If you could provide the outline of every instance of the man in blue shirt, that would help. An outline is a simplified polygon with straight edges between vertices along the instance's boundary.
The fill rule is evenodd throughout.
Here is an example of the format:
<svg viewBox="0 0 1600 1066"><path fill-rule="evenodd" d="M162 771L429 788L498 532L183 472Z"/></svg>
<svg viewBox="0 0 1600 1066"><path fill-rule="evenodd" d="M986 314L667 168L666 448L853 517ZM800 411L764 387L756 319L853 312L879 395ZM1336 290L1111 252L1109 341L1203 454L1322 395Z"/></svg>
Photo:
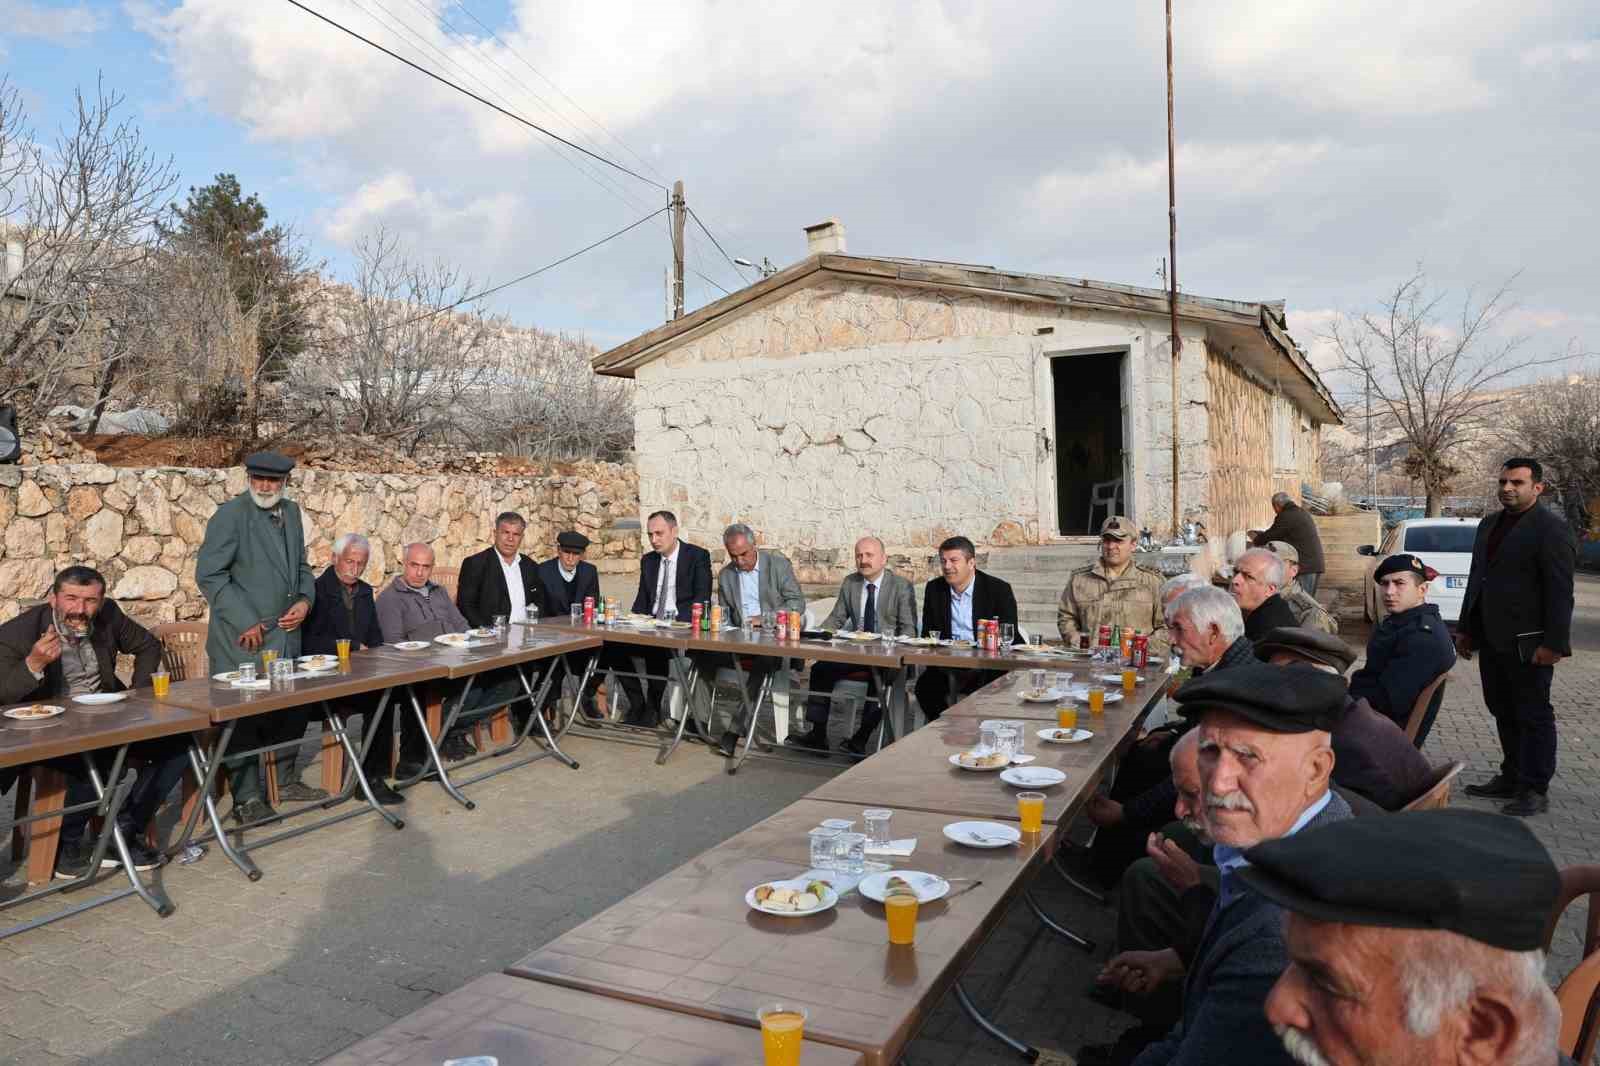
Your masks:
<svg viewBox="0 0 1600 1066"><path fill-rule="evenodd" d="M1015 643L1025 642L1017 624L1017 604L1010 584L976 568L974 544L965 537L955 536L940 544L941 577L926 583L923 614L923 635L939 634L943 638L972 641L976 621L994 618L1012 627ZM924 669L914 689L924 716L933 721L960 695L975 690L993 678L992 670L953 670L937 667Z"/></svg>

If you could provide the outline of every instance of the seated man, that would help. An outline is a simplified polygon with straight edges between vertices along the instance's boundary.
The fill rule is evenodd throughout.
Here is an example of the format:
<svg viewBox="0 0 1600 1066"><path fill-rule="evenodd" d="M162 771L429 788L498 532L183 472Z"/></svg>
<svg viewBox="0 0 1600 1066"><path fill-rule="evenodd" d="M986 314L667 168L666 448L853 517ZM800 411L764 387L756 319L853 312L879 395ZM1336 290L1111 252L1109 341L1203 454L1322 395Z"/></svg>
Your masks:
<svg viewBox="0 0 1600 1066"><path fill-rule="evenodd" d="M462 560L457 589L457 606L471 627L489 627L496 616L504 616L510 624L526 622L529 607L538 608L544 599L536 564L520 552L527 521L517 512L507 511L495 517L494 544Z"/></svg>
<svg viewBox="0 0 1600 1066"><path fill-rule="evenodd" d="M895 634L899 636L916 636L917 626L914 591L910 582L886 567L886 551L881 539L866 535L853 546L857 571L843 580L836 603L822 625L822 629ZM807 713L809 732L788 739L793 746L827 752L827 725L831 709L831 695L838 682L863 670L849 664L819 661L810 668ZM853 755L866 755L866 747L882 718L881 703L870 703L864 708L860 724L853 735L840 743L840 750ZM875 674L864 670L871 695L879 701L886 695L879 691Z"/></svg>
<svg viewBox="0 0 1600 1066"><path fill-rule="evenodd" d="M1190 680L1176 693L1182 713L1199 717L1200 770L1206 825L1215 843L1212 853L1220 872L1218 900L1186 972L1182 1019L1166 1038L1142 1051L1134 1066L1196 1066L1215 1063L1287 1064L1291 1061L1264 1018L1263 1006L1273 983L1287 964L1280 908L1248 890L1238 878L1246 847L1349 819L1350 807L1328 787L1334 762L1329 733L1343 707L1344 685L1340 678L1304 668L1249 663Z"/></svg>
<svg viewBox="0 0 1600 1066"><path fill-rule="evenodd" d="M1245 619L1245 635L1254 641L1270 629L1296 626L1297 618L1278 592L1287 581L1283 560L1266 548L1253 548L1241 553L1234 563L1234 574L1229 587Z"/></svg>
<svg viewBox="0 0 1600 1066"><path fill-rule="evenodd" d="M1350 692L1353 699L1363 700L1404 729L1420 692L1455 663L1453 641L1436 605L1425 602L1429 582L1438 575L1412 554L1389 555L1374 571L1374 579L1380 587L1385 614L1368 639L1366 663L1351 677ZM1420 749L1433 721L1424 720L1414 743Z"/></svg>
<svg viewBox="0 0 1600 1066"><path fill-rule="evenodd" d="M678 520L672 512L663 510L648 515L645 529L653 550L642 556L638 589L631 610L637 614L648 614L658 619L673 617L684 622L691 620L694 603L708 604L712 593L710 552L678 538ZM673 661L671 653L663 649L607 645L601 659L607 667L618 671L617 679L629 702L627 724L654 728L661 719L661 701L666 685L665 676ZM634 657L642 658L648 680L648 700L638 677L634 676ZM691 717L687 727L690 732L697 732Z"/></svg>
<svg viewBox="0 0 1600 1066"><path fill-rule="evenodd" d="M764 614L781 610L805 612L805 600L789 560L778 551L756 548L754 532L745 524L733 524L724 529L723 542L730 561L718 573L718 597L726 623L738 627L747 619L756 625ZM742 660L748 695L753 702L769 672L783 667L785 658L757 657ZM742 709L730 718L730 728L721 732L718 743L708 750L731 758L748 724ZM701 677L709 681L719 669L731 664L734 658L726 653L700 653L691 655L698 665Z"/></svg>
<svg viewBox="0 0 1600 1066"><path fill-rule="evenodd" d="M1338 620L1311 595L1304 590L1298 582L1299 568L1298 553L1294 546L1284 541L1271 541L1265 546L1285 563L1287 584L1278 592L1295 616L1300 627L1314 629L1331 634L1337 634L1339 625Z"/></svg>
<svg viewBox="0 0 1600 1066"><path fill-rule="evenodd" d="M403 548L403 570L376 599L377 615L384 642L427 641L445 633L462 632L471 627L442 586L430 581L436 557L430 545L417 541ZM456 727L524 695L518 679L495 672L470 679L473 685L469 701L455 720ZM420 735L415 733L414 715L402 714L402 761L395 774L402 780L414 777L423 770L420 762L411 761L412 754L423 750ZM442 757L453 761L474 754L457 732L438 746Z"/></svg>
<svg viewBox="0 0 1600 1066"><path fill-rule="evenodd" d="M939 634L942 638L972 640L977 620L997 618L1002 625L1010 624L1015 632L1014 643L1023 643L1023 636L1017 628L1017 604L1010 584L978 569L975 564L975 546L967 537L954 536L940 543L939 554L942 577L929 581L925 587L922 623L923 635ZM994 672L933 667L924 669L915 686L916 697L926 720L936 720L952 702L952 687L958 696L975 690L994 678Z"/></svg>
<svg viewBox="0 0 1600 1066"><path fill-rule="evenodd" d="M336 654L339 639L349 640L352 651L380 646L384 643L372 587L362 579L370 557L370 542L359 533L347 533L334 540L330 565L316 580L316 598L302 628L302 648L305 654ZM369 717L375 710L380 696L373 692L333 702L335 711L363 716L368 745L362 767L376 801L387 806L404 802L404 796L386 783L392 761L394 716L403 716L402 693L394 693L382 723L373 723Z"/></svg>
<svg viewBox="0 0 1600 1066"><path fill-rule="evenodd" d="M1495 1063L1504 1066L1573 1066L1557 1049L1562 1012L1544 976L1545 923L1560 894L1560 876L1548 853L1531 831L1513 819L1480 811L1445 809L1349 821L1249 848L1237 876L1251 894L1286 912L1287 964L1265 1002L1265 1016L1294 1060L1303 1063L1403 1063L1407 1066L1454 1066Z"/></svg>
<svg viewBox="0 0 1600 1066"><path fill-rule="evenodd" d="M574 606L581 607L586 597L598 601L601 594L597 567L583 559L590 542L586 535L576 531L566 531L558 534L556 556L539 564L537 570L538 582L542 589L542 611L544 616L558 621L568 619ZM575 678L581 678L595 651L568 653L563 657L566 670ZM576 695L578 708L588 717L600 717L599 711L591 709L592 700L601 680L596 675L584 691ZM547 710L558 694L554 684L547 700Z"/></svg>
<svg viewBox="0 0 1600 1066"><path fill-rule="evenodd" d="M105 597L106 580L98 571L85 566L69 566L57 573L45 603L27 610L0 627L0 705L47 700L60 701L72 696L124 690L115 672L118 653L134 657L133 686L145 688L162 660L161 642ZM174 737L132 744L128 757L141 763L137 778L116 819L136 869L149 871L162 863L163 857L146 844L145 827L188 767L186 738ZM82 811L62 817L56 865L57 876L69 879L86 873L94 845L85 832L91 812ZM68 777L66 805L94 801L95 792L81 759L75 756L48 763ZM0 792L9 791L21 768L0 771ZM110 753L98 753L96 760L101 775L110 771ZM120 864L116 851L108 850L102 865Z"/></svg>
<svg viewBox="0 0 1600 1066"><path fill-rule="evenodd" d="M1088 634L1092 642L1100 625L1107 624L1134 628L1150 637L1150 657L1164 659L1167 653L1167 637L1160 598L1164 582L1160 571L1132 561L1139 533L1133 522L1120 515L1106 518L1100 534L1100 556L1095 562L1073 570L1063 590L1058 608L1058 631L1068 646L1077 646L1079 634Z"/></svg>

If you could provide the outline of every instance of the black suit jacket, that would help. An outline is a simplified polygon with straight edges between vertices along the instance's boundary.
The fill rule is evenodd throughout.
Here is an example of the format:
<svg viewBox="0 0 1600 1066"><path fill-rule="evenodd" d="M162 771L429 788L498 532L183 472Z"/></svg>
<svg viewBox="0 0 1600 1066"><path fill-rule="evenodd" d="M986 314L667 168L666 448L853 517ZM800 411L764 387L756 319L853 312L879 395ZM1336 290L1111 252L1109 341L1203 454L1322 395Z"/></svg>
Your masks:
<svg viewBox="0 0 1600 1066"><path fill-rule="evenodd" d="M1486 558L1487 539L1502 511L1487 516L1480 522L1475 539L1470 574L1461 612L1461 623L1476 645L1505 653L1515 652L1517 634L1543 631L1539 644L1563 655L1571 655L1570 630L1574 604L1575 537L1564 518L1552 509L1537 504L1505 535L1492 562Z"/></svg>
<svg viewBox="0 0 1600 1066"><path fill-rule="evenodd" d="M972 617L975 623L981 619L998 618L1001 624L1017 625L1017 606L1013 590L1007 582L977 569L973 576ZM926 583L922 617L922 633L938 630L945 639L952 635L951 616L951 591L948 582L941 576ZM1025 643L1021 632L1017 629L1013 643Z"/></svg>
<svg viewBox="0 0 1600 1066"><path fill-rule="evenodd" d="M480 627L489 625L495 615L510 615L511 602L498 552L492 546L463 560L460 568L456 604L471 626ZM525 556L519 555L519 565L525 601L528 605L539 606L545 601L538 575L537 565Z"/></svg>
<svg viewBox="0 0 1600 1066"><path fill-rule="evenodd" d="M706 549L680 540L676 579L676 609L679 620L689 620L694 602L708 602L712 596L712 578L710 554ZM654 601L660 575L661 557L659 552L653 551L642 556L639 588L632 609L633 613L654 614Z"/></svg>
<svg viewBox="0 0 1600 1066"><path fill-rule="evenodd" d="M1275 593L1266 599L1245 618L1245 636L1253 642L1259 640L1268 632L1275 628L1299 626L1299 622L1286 601L1279 594Z"/></svg>
<svg viewBox="0 0 1600 1066"><path fill-rule="evenodd" d="M356 649L375 647L384 643L376 611L374 591L368 583L358 580L353 595L354 626L344 606L342 588L334 567L330 565L315 581L316 595L313 606L302 627L302 651L306 654L335 654L337 639L350 639Z"/></svg>
<svg viewBox="0 0 1600 1066"><path fill-rule="evenodd" d="M53 625L53 609L42 603L0 626L0 704L19 703L30 700L58 698L68 691L60 659L46 666L43 680L35 680L25 661L33 646ZM162 645L150 632L123 613L115 602L106 599L95 619L91 635L91 642L98 660L103 691L121 691L124 687L114 674L118 652L134 656L133 686L147 687L151 675L162 661Z"/></svg>
<svg viewBox="0 0 1600 1066"><path fill-rule="evenodd" d="M600 588L597 568L591 563L580 561L570 591L561 573L558 560L553 558L539 564L537 571L544 598L541 610L544 615L558 620L569 615L573 604L581 605L586 597L594 597L598 603Z"/></svg>

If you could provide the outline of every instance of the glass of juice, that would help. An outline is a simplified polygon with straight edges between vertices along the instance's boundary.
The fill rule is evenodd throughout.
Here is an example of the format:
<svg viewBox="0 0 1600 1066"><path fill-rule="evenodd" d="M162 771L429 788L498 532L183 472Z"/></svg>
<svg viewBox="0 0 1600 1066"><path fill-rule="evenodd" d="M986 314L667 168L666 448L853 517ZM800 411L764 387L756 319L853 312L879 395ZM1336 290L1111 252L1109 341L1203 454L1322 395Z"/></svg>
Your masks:
<svg viewBox="0 0 1600 1066"><path fill-rule="evenodd" d="M260 653L260 658L262 669L262 675L269 677L272 675L271 665L278 657L278 651L267 649L262 649Z"/></svg>
<svg viewBox="0 0 1600 1066"><path fill-rule="evenodd" d="M1058 704L1057 713L1058 728L1068 730L1075 729L1077 725L1078 712L1075 706L1069 703Z"/></svg>
<svg viewBox="0 0 1600 1066"><path fill-rule="evenodd" d="M1136 669L1126 668L1121 671L1121 684L1124 692L1130 693L1135 689L1137 682L1137 673Z"/></svg>
<svg viewBox="0 0 1600 1066"><path fill-rule="evenodd" d="M910 945L914 943L916 921L919 908L919 900L915 894L903 891L890 894L883 900L887 924L888 942L892 945Z"/></svg>
<svg viewBox="0 0 1600 1066"><path fill-rule="evenodd" d="M1103 685L1094 685L1088 689L1088 702L1091 715L1097 717L1103 715L1104 711L1106 691Z"/></svg>
<svg viewBox="0 0 1600 1066"><path fill-rule="evenodd" d="M351 641L347 638L340 638L336 640L336 654L341 665L348 665L350 657L351 647Z"/></svg>
<svg viewBox="0 0 1600 1066"><path fill-rule="evenodd" d="M158 698L165 698L169 692L170 680L170 674L163 668L152 674L151 679L153 695Z"/></svg>
<svg viewBox="0 0 1600 1066"><path fill-rule="evenodd" d="M1038 792L1022 792L1017 794L1017 800L1020 823L1020 829L1023 833L1036 834L1041 831L1045 794Z"/></svg>
<svg viewBox="0 0 1600 1066"><path fill-rule="evenodd" d="M799 1066L803 1036L803 1029L809 1013L803 1008L780 1003L776 1003L760 1008L756 1013L761 1028L765 1066Z"/></svg>

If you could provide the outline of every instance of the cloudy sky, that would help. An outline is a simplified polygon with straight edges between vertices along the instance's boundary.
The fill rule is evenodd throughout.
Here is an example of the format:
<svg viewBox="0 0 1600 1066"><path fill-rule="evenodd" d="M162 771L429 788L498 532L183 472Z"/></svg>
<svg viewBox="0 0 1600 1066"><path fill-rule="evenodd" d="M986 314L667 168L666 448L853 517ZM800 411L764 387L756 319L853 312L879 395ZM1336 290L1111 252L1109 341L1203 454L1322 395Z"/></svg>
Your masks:
<svg viewBox="0 0 1600 1066"><path fill-rule="evenodd" d="M808 0L794 4L675 0L303 0L310 7L657 182L686 181L689 202L731 255L786 265L804 254L802 226L835 215L845 222L852 252L945 259L1154 286L1167 242L1161 0L1015 3ZM1517 273L1515 329L1529 336L1533 351L1600 350L1596 212L1590 202L1600 158L1600 17L1588 1L1179 0L1176 21L1180 279L1188 292L1241 299L1286 299L1303 344L1335 314L1365 308L1419 263L1454 298ZM23 91L40 127L60 121L75 87L103 73L154 144L173 154L187 185L232 170L340 272L353 242L382 224L489 285L541 266L632 222L665 203L664 190L586 159L432 82L280 0L133 0L120 4L0 0L0 66ZM492 302L520 322L585 333L604 346L660 323L669 246L661 218ZM746 282L702 234L693 233L688 300L696 307Z"/></svg>

